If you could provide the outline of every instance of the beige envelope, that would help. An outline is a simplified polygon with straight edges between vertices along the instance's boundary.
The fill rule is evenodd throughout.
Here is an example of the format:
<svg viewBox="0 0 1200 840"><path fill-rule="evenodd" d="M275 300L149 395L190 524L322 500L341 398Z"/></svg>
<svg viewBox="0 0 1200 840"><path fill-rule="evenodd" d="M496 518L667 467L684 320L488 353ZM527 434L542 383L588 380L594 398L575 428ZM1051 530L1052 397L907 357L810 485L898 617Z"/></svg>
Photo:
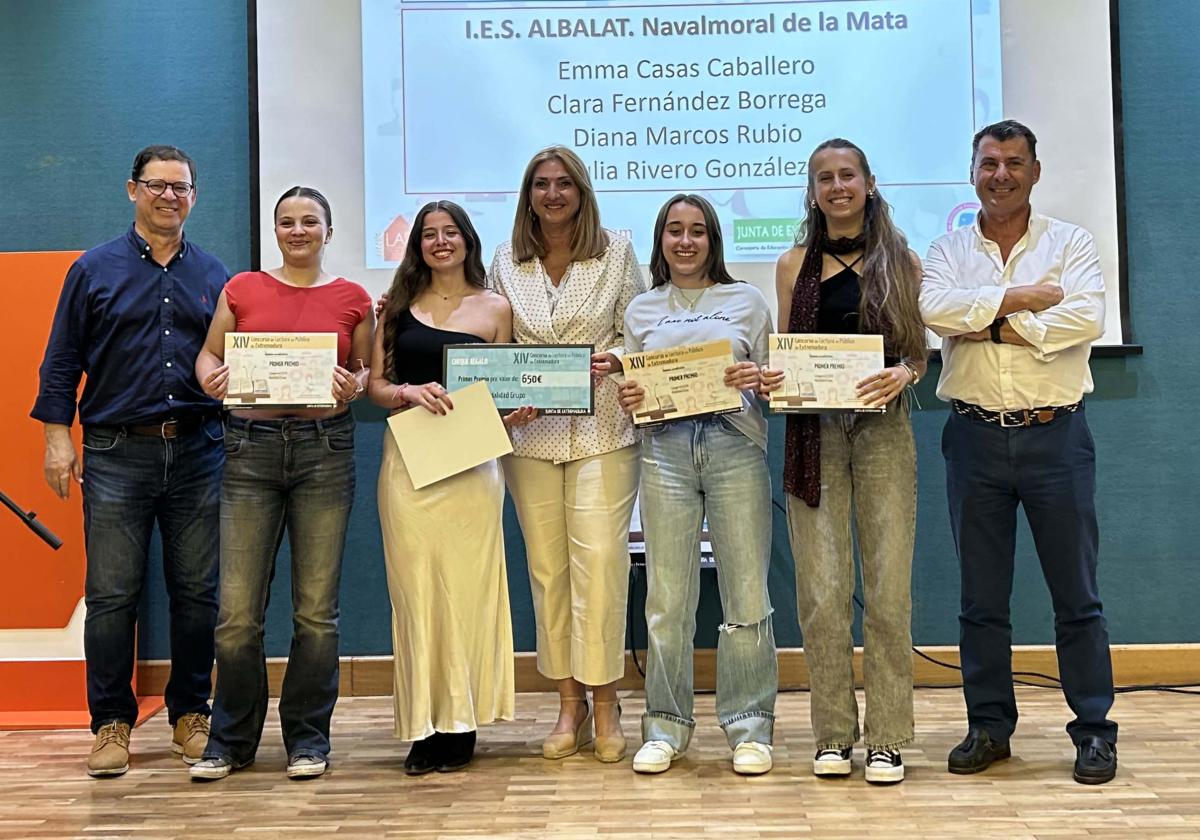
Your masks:
<svg viewBox="0 0 1200 840"><path fill-rule="evenodd" d="M418 489L512 452L513 447L486 382L478 382L449 394L455 408L444 415L433 414L420 406L388 417L388 422L414 487Z"/></svg>

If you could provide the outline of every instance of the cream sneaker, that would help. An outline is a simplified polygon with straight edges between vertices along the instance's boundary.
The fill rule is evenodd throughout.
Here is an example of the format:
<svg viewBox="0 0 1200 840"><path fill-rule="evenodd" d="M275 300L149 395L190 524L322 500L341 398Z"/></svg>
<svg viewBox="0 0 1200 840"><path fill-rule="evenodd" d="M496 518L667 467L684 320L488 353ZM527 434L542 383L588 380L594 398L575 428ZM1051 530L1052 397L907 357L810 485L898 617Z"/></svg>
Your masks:
<svg viewBox="0 0 1200 840"><path fill-rule="evenodd" d="M740 775L760 775L769 772L773 766L771 745L758 742L748 741L737 744L733 752L733 770Z"/></svg>
<svg viewBox="0 0 1200 840"><path fill-rule="evenodd" d="M655 774L668 770L672 762L683 754L678 752L669 743L659 740L651 740L644 743L637 752L633 760L633 770L638 773Z"/></svg>

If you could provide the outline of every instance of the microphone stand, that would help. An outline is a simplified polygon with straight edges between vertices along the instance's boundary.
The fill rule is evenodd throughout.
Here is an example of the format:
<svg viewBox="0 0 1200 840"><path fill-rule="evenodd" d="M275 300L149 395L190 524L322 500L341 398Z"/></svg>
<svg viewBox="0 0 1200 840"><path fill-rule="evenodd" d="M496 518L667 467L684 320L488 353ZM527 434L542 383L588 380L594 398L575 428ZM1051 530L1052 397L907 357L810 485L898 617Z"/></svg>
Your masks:
<svg viewBox="0 0 1200 840"><path fill-rule="evenodd" d="M40 538L54 550L58 550L62 545L62 540L53 533L41 523L35 520L37 515L34 511L24 511L20 506L0 490L0 501L28 526Z"/></svg>

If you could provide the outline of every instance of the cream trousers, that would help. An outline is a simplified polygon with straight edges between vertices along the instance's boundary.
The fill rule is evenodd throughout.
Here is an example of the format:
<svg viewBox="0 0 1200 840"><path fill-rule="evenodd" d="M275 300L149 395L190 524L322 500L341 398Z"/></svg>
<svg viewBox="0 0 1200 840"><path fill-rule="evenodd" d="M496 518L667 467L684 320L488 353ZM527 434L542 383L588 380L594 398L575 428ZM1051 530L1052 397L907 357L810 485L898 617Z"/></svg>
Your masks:
<svg viewBox="0 0 1200 840"><path fill-rule="evenodd" d="M587 685L606 685L624 674L624 646L629 574L628 531L639 480L638 449L637 445L560 464L538 459L510 456L503 459L505 478L515 506L526 546L536 623L538 671L549 679L571 678Z"/></svg>

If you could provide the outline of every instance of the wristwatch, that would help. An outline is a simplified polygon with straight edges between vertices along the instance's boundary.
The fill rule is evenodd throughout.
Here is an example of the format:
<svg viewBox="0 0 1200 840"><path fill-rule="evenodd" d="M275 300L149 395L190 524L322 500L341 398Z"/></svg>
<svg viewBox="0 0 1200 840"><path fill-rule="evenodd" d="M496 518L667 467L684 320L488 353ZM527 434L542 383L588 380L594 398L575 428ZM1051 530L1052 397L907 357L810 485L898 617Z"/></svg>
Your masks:
<svg viewBox="0 0 1200 840"><path fill-rule="evenodd" d="M991 342L999 344L1004 343L1000 333L1001 326L1004 320L1005 319L998 319L990 325L990 330Z"/></svg>

